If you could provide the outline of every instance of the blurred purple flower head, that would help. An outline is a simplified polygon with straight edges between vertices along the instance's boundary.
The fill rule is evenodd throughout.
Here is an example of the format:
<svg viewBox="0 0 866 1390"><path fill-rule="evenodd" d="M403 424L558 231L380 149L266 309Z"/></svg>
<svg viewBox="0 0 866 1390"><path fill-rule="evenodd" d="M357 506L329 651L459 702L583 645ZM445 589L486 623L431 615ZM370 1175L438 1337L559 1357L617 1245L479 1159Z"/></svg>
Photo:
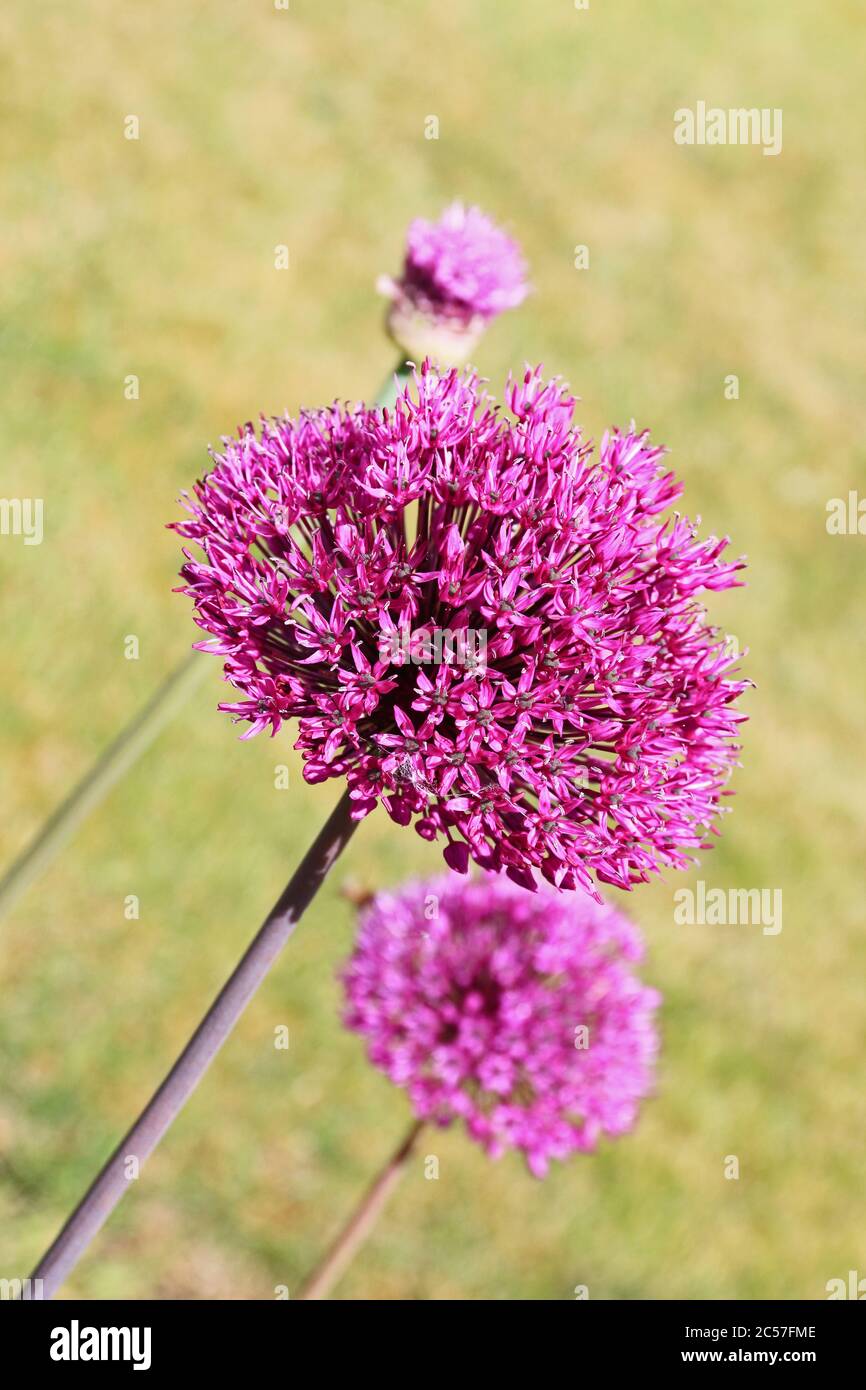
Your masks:
<svg viewBox="0 0 866 1390"><path fill-rule="evenodd" d="M658 1041L652 1016L661 999L634 976L631 966L643 957L639 930L622 914L583 895L564 897L548 887L533 896L499 877L471 880L447 876L378 895L362 913L356 948L342 971L346 997L344 1024L367 1039L369 1060L406 1091L417 1116L441 1125L463 1119L469 1135L495 1157L508 1147L522 1150L534 1175L544 1177L550 1160L593 1149L601 1135L618 1136L633 1127L640 1100L651 1091Z"/></svg>
<svg viewBox="0 0 866 1390"><path fill-rule="evenodd" d="M558 381L544 383L538 369L507 385L505 415L471 373L438 372L425 363L391 410L336 406L250 426L230 440L186 504L191 518L175 528L204 551L203 561L186 549L182 574L199 626L212 636L199 647L223 656L226 676L243 698L220 706L250 725L244 737L297 718L306 781L346 778L358 819L382 802L393 819L431 840L442 838L448 866L464 872L470 859L532 888L538 872L559 887L592 889L592 875L626 890L666 865L685 869L711 829L737 752L734 701L747 683L733 678L725 635L707 624L698 594L734 585L741 562L723 560L725 540L701 540L685 518L659 519L682 489L644 433L605 434L596 461L573 423L574 400Z"/></svg>
<svg viewBox="0 0 866 1390"><path fill-rule="evenodd" d="M418 361L427 355L445 365L460 365L468 358L488 323L499 313L520 304L528 293L527 268L517 244L479 209L453 202L436 223L417 218L410 224L403 274L398 281L382 276L378 288L392 300L388 316L388 331L408 357Z"/></svg>

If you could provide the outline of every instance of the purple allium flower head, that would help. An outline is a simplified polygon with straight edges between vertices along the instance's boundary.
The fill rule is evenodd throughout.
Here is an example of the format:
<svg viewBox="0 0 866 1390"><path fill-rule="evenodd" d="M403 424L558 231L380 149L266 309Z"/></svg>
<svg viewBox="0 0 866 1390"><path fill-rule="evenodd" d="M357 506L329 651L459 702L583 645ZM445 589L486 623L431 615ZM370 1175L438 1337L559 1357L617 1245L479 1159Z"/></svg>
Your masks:
<svg viewBox="0 0 866 1390"><path fill-rule="evenodd" d="M408 356L417 359L428 355L444 364L458 365L466 361L488 323L503 310L518 306L528 293L527 268L517 244L479 209L453 202L436 223L416 218L410 225L403 273L398 282L382 276L378 288L392 300L387 321L391 335Z"/></svg>
<svg viewBox="0 0 866 1390"><path fill-rule="evenodd" d="M530 370L505 390L510 415L500 412L473 373L438 372L425 363L391 409L336 406L247 427L225 447L187 505L192 517L175 528L205 551L203 562L186 550L182 574L200 626L212 635L200 648L223 655L226 676L243 697L222 707L250 725L244 737L297 718L306 781L347 778L357 819L382 802L393 819L431 840L441 838L448 866L464 872L470 860L534 888L537 871L559 887L592 889L592 875L626 890L663 866L689 867L691 850L704 846L737 751L735 699L747 683L733 678L725 636L707 624L699 593L733 585L742 562L722 559L726 540L700 540L691 521L660 517L682 490L645 433L605 434L596 461L573 423L574 401L561 384Z"/></svg>
<svg viewBox="0 0 866 1390"><path fill-rule="evenodd" d="M563 896L548 886L532 896L499 876L475 880L447 876L378 895L362 913L356 948L342 972L346 996L345 1025L367 1038L369 1060L406 1091L417 1116L443 1125L462 1118L470 1135L494 1157L510 1146L524 1152L533 1174L544 1176L550 1159L593 1149L600 1135L618 1136L633 1127L640 1100L650 1091L658 1042L652 1018L660 997L636 978L631 967L644 954L639 930L619 912L584 895Z"/></svg>

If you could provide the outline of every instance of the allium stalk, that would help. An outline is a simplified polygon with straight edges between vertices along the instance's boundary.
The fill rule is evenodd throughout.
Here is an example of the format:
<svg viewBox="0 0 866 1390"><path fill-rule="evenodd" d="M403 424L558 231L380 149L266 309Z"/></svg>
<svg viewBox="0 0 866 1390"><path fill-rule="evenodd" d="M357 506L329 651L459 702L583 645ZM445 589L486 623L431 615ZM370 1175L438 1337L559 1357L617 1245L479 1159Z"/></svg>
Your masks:
<svg viewBox="0 0 866 1390"><path fill-rule="evenodd" d="M45 870L91 812L100 805L113 787L152 743L181 703L203 679L208 666L193 652L189 652L169 674L144 706L117 735L38 830L29 843L0 879L0 917L6 914Z"/></svg>
<svg viewBox="0 0 866 1390"><path fill-rule="evenodd" d="M322 1300L329 1293L374 1227L390 1196L405 1171L409 1160L416 1148L418 1138L424 1126L423 1121L416 1120L410 1126L406 1135L391 1157L369 1186L359 1204L318 1265L301 1287L297 1295L298 1301Z"/></svg>
<svg viewBox="0 0 866 1390"><path fill-rule="evenodd" d="M158 1090L115 1150L30 1277L43 1280L43 1297L53 1297L126 1191L130 1181L130 1158L139 1170L185 1104L290 937L302 915L351 836L356 823L351 819L349 797L344 794L232 974Z"/></svg>

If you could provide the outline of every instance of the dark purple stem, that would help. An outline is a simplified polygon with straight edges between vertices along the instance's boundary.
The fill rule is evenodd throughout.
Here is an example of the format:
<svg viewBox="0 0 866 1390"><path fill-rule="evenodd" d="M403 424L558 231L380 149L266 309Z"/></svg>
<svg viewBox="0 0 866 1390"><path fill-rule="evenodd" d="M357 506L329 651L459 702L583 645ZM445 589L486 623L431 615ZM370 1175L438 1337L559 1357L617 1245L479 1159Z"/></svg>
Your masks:
<svg viewBox="0 0 866 1390"><path fill-rule="evenodd" d="M43 1280L43 1298L53 1297L126 1191L130 1180L126 1171L130 1157L136 1159L139 1170L193 1092L292 933L302 915L357 826L350 816L350 799L346 791L234 971L167 1076L128 1133L124 1137L33 1272L32 1278Z"/></svg>

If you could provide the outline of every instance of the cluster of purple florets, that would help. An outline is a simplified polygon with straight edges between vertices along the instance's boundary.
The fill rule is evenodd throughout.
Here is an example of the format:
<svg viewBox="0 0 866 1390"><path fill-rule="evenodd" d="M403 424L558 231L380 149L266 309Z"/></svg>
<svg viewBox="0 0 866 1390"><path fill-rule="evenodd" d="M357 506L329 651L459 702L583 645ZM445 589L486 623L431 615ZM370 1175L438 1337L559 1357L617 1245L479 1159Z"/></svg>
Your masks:
<svg viewBox="0 0 866 1390"><path fill-rule="evenodd" d="M493 1157L512 1147L523 1152L534 1175L544 1177L550 1161L593 1149L601 1136L616 1137L633 1127L640 1100L651 1091L658 1040L653 1018L660 997L637 978L632 967L643 956L639 932L621 913L584 895L561 895L549 887L530 895L500 876L468 881L451 875L380 894L362 914L356 947L344 971L345 1024L366 1039L370 1061L406 1092L417 1117L442 1125L462 1119L469 1135Z"/></svg>
<svg viewBox="0 0 866 1390"><path fill-rule="evenodd" d="M177 529L204 553L188 555L182 573L209 651L218 653L240 698L222 707L249 725L246 736L296 720L306 780L347 779L358 818L381 802L394 820L443 843L447 864L463 872L471 861L532 888L540 875L559 887L591 889L593 878L627 889L664 865L684 868L713 826L737 751L735 700L742 690L724 635L707 623L700 593L734 585L741 562L724 559L725 540L700 539L691 521L666 514L682 489L644 432L610 433L595 457L573 422L574 400L563 386L533 370L507 385L503 412L473 373L441 372L426 362L390 409L339 406L268 421L227 441L188 505L192 516ZM417 661L417 638L445 633L457 641L440 657ZM409 632L416 643L410 652L399 638Z"/></svg>

